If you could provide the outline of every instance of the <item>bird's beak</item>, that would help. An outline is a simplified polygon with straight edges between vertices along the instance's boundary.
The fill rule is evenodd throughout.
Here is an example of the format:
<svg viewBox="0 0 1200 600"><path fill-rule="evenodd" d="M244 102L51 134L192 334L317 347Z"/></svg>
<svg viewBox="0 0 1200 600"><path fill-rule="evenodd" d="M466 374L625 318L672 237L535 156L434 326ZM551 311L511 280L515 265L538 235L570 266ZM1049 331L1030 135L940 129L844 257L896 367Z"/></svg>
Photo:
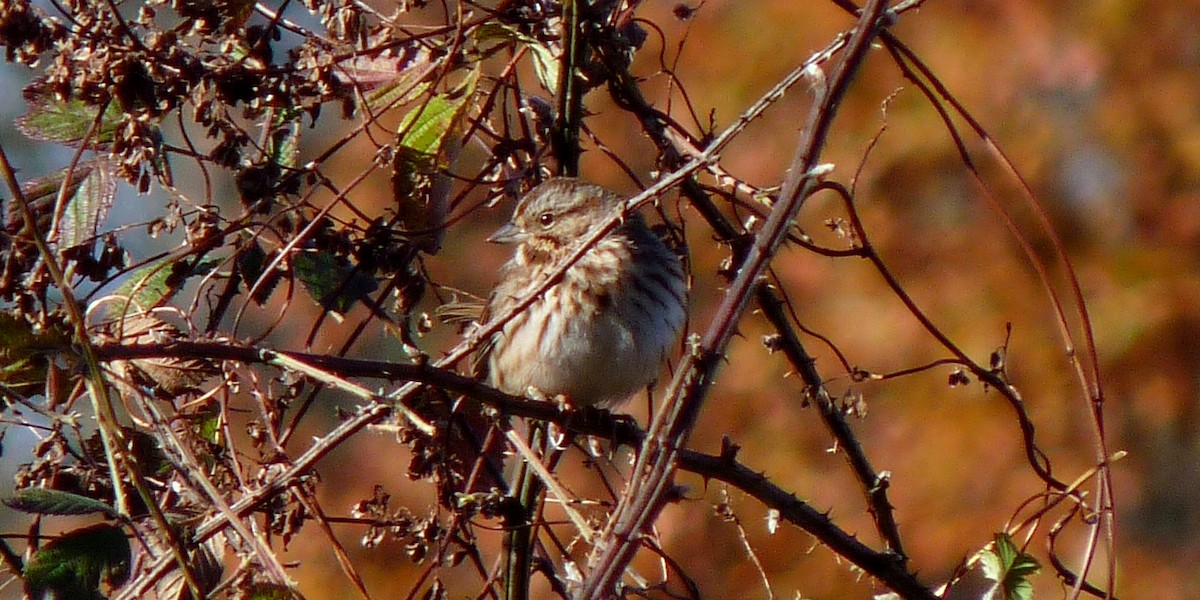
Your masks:
<svg viewBox="0 0 1200 600"><path fill-rule="evenodd" d="M494 243L513 243L518 242L524 239L525 235L518 226L511 222L508 222L487 238L487 241Z"/></svg>

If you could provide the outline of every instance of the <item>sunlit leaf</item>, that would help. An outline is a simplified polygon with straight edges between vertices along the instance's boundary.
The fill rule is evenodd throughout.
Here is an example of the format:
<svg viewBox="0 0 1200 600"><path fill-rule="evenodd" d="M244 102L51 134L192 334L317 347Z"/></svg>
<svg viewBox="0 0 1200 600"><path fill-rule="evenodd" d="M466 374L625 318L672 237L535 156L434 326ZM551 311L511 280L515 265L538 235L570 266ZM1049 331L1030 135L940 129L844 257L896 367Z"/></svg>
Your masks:
<svg viewBox="0 0 1200 600"><path fill-rule="evenodd" d="M448 134L456 123L468 101L473 96L478 76L473 72L461 85L450 93L434 96L423 102L404 116L398 128L401 134L400 145L419 153L436 155L442 147Z"/></svg>
<svg viewBox="0 0 1200 600"><path fill-rule="evenodd" d="M167 282L176 265L176 261L167 260L147 265L131 273L128 278L113 294L129 299L133 310L145 310L159 305L166 300L177 291L171 288Z"/></svg>
<svg viewBox="0 0 1200 600"><path fill-rule="evenodd" d="M147 265L131 273L126 281L114 291L113 295L128 299L127 307L119 313L141 312L160 306L172 297L190 277L207 273L220 262L214 259L201 261L193 267L182 261L171 259L168 259Z"/></svg>
<svg viewBox="0 0 1200 600"><path fill-rule="evenodd" d="M29 108L27 112L16 120L17 127L29 138L40 141L54 141L73 145L81 142L96 120L100 109L81 100L60 100L40 85L35 84L26 88L24 96ZM122 113L114 103L109 105L90 140L94 144L107 144L113 141L115 132Z"/></svg>
<svg viewBox="0 0 1200 600"><path fill-rule="evenodd" d="M398 222L402 229L417 233L412 239L423 251L434 253L440 248L442 226L448 210L449 180L441 171L453 161L457 154L458 144L455 132L474 92L477 76L473 73L458 88L449 94L434 96L412 110L402 119L399 129L400 134L393 162L393 194L396 201Z"/></svg>
<svg viewBox="0 0 1200 600"><path fill-rule="evenodd" d="M199 414L197 419L193 425L194 430L198 437L208 442L218 448L222 447L222 441L224 437L224 431L221 412L216 407L204 413Z"/></svg>
<svg viewBox="0 0 1200 600"><path fill-rule="evenodd" d="M123 531L118 527L106 524L101 524L69 532L47 544L35 553L26 566L24 576L26 588L30 595L37 597L50 591L60 598L100 598L99 589L101 582L118 587L128 579L131 558L130 545Z"/></svg>
<svg viewBox="0 0 1200 600"><path fill-rule="evenodd" d="M107 162L100 162L81 183L65 207L57 233L58 247L65 249L89 243L96 237L97 227L107 215L113 203L117 188L117 181Z"/></svg>
<svg viewBox="0 0 1200 600"><path fill-rule="evenodd" d="M298 163L302 112L296 110L278 110L276 114L274 126L267 151L268 155L274 163L283 167L294 168Z"/></svg>
<svg viewBox="0 0 1200 600"><path fill-rule="evenodd" d="M1034 557L1020 550L1006 533L997 533L993 546L982 551L980 558L985 577L995 583L986 597L1007 600L1033 600L1033 585L1029 578L1039 573L1040 565Z"/></svg>

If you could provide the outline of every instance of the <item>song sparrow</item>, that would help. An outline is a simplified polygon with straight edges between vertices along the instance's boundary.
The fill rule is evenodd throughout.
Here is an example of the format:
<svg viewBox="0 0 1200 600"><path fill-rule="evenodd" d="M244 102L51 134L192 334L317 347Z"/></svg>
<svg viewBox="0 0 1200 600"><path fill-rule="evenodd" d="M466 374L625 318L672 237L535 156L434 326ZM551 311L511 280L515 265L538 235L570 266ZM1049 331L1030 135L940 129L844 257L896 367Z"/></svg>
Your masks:
<svg viewBox="0 0 1200 600"><path fill-rule="evenodd" d="M640 214L630 214L565 272L564 276L494 335L488 361L489 382L499 389L519 396L534 391L548 397L563 395L574 405L610 407L624 400L653 381L685 321L686 282L680 260L648 226ZM491 297L487 313L499 316L542 284L596 229L621 209L621 198L605 188L573 178L553 178L532 189L518 204L510 221L488 240L519 245L501 272L501 279Z"/></svg>

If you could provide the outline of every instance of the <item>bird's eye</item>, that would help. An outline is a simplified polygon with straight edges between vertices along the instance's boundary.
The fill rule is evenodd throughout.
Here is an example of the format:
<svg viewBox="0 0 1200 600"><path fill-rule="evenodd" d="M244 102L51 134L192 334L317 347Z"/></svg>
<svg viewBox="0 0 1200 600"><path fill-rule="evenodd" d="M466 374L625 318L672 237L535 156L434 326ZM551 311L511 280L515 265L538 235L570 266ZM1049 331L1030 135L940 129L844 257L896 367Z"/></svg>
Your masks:
<svg viewBox="0 0 1200 600"><path fill-rule="evenodd" d="M551 213L544 213L538 216L538 222L544 227L549 227L554 223L555 219L554 215Z"/></svg>

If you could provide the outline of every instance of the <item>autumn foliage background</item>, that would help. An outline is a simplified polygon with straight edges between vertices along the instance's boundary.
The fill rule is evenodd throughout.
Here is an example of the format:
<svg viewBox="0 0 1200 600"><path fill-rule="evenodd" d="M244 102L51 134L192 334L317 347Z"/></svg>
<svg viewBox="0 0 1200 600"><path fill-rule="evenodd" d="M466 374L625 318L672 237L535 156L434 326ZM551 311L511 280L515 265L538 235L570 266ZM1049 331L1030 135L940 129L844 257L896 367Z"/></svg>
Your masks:
<svg viewBox="0 0 1200 600"><path fill-rule="evenodd" d="M1110 449L1130 452L1114 466L1120 598L1193 598L1200 589L1200 410L1200 404L1200 175L1200 2L932 1L901 18L892 31L920 54L1005 151L1052 217L1082 283L1099 349ZM878 250L926 313L978 361L1005 345L1008 374L1022 392L1056 474L1069 482L1092 466L1092 436L1044 292L1011 238L964 168L935 112L877 51L847 96L825 155L839 181L848 181L867 157L857 182L857 202ZM811 350L834 395L861 399L862 415L850 421L877 468L891 472L891 498L915 570L927 582L943 581L960 561L978 551L1039 486L1025 462L1011 410L980 383L949 386L950 366L881 381L852 382L830 347L811 338ZM703 122L727 124L766 89L853 21L829 2L707 1L682 20L673 2L647 2L637 12L662 29L639 54L633 72L651 76L663 51ZM803 389L782 357L766 351L762 318L747 316L705 409L691 447L716 454L725 435L742 446L741 458L834 519L839 526L875 542L863 502L812 409L796 409ZM738 539L741 526L777 597L861 598L879 590L802 532L788 526L769 534L762 506L735 491L685 475L687 499L667 509L657 526L665 546L711 598L765 597L761 576ZM944 359L944 354L864 260L822 257L794 247L782 250L774 265L803 324L831 340L853 366L882 375ZM367 434L340 447L319 465L318 496L326 510L343 514L380 484L400 503L419 510L433 502L432 490L407 481L403 452L392 436ZM812 97L801 84L722 155L724 168L756 186L778 185ZM452 227L427 268L453 286L484 296L508 250L483 243L512 207L503 203ZM418 572L398 542L360 549L361 526L334 527L375 597L403 597ZM587 96L588 126L645 181L656 167L654 150L635 124L599 90ZM5 64L0 139L25 177L60 167L69 152L23 139L12 125L29 72ZM313 528L289 544L281 559L300 564L293 574L309 598L336 598L347 585L323 535ZM375 148L360 138L321 169L342 184L367 167ZM586 142L582 174L630 195L638 187ZM816 197L801 212L800 226L820 242L837 243L825 220L838 213L832 198ZM296 348L318 313L316 307L291 306L293 317L269 338L276 348ZM706 323L721 283L713 271L697 271L691 323ZM380 207L390 201L389 181L380 173L352 192L355 204ZM317 405L298 441L336 424L334 405L352 406L345 398ZM397 351L395 340L378 330L362 338L357 354L378 358ZM150 201L125 188L112 219L132 219ZM421 344L435 356L458 336L454 328L437 324ZM716 265L721 253L700 233L690 240L696 265ZM1065 590L1046 568L1035 580L1038 598L1058 598ZM328 325L310 347L319 352L338 345L344 330ZM5 439L5 462L13 461L22 438L15 427ZM668 97L668 79L658 75L645 88ZM321 148L339 133L324 131L304 142ZM626 409L645 424L644 401L634 401ZM233 194L230 181L218 181L217 197ZM1033 239L1039 253L1052 255L1045 238ZM9 530L23 518L4 510ZM645 557L638 567L652 572L656 563ZM1003 174L985 165L984 172L1004 182Z"/></svg>

